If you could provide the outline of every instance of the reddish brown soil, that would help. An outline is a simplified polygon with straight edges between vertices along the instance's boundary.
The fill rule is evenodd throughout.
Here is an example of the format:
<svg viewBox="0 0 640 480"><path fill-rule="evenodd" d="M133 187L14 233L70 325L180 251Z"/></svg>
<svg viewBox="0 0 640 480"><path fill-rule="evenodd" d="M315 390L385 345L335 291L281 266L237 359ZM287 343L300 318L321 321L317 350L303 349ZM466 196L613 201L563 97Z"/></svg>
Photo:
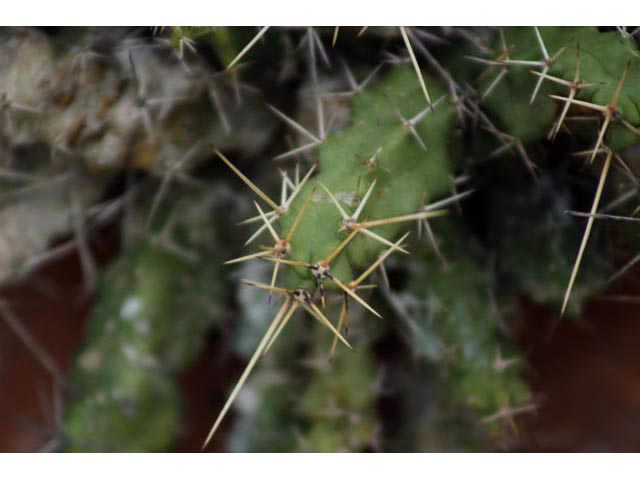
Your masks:
<svg viewBox="0 0 640 480"><path fill-rule="evenodd" d="M551 336L550 333L558 322L557 312L551 312L538 306L527 305L522 347L528 354L531 368L529 376L533 391L539 398L541 406L536 416L524 421L525 433L520 440L520 448L535 451L640 451L640 295L635 302L606 299L615 295L632 296L640 291L640 284L628 277L599 298L593 300L579 319L561 321Z"/></svg>

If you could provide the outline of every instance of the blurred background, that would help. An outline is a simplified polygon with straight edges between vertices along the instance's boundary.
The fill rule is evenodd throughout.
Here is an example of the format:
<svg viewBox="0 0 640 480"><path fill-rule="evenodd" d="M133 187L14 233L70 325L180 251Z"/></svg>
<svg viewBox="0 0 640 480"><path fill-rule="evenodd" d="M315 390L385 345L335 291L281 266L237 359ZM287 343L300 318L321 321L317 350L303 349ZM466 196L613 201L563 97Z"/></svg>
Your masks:
<svg viewBox="0 0 640 480"><path fill-rule="evenodd" d="M240 277L270 283L272 265L258 260L225 266L224 261L252 253L268 234L248 248L242 245L257 228L237 223L255 214L252 191L210 150L213 144L273 199L288 198L311 167L324 174L336 149L364 169L385 168L385 157L372 167L372 156L350 150L350 137L358 136L359 118L373 125L397 114L415 153L448 171L443 191L426 188L421 206L451 197L447 219L407 224L409 256L393 255L371 276L378 289L362 294L385 319L377 319L351 301L348 337L356 352L339 349L330 362L331 335L300 313L254 370L206 451L293 452L564 451L637 451L640 447L640 339L637 255L637 138L617 150L598 210L626 218L595 221L565 316L559 313L587 220L566 211L589 212L600 177L602 159L589 163L574 153L592 148L603 123L577 108L553 141L547 137L563 107L547 95L567 92L550 81L543 83L537 101L528 106L538 77L496 64L495 58L544 59L537 41L562 41L555 28L310 28L141 27L137 28L0 28L0 447L0 451L199 451L213 423L279 306L265 292L240 283ZM441 99L445 126L436 132L402 120L407 113L394 104L399 85L409 85L407 112L423 112L425 98L410 59L415 54L434 99ZM635 28L583 28L566 34L583 37L582 52L600 45L638 59ZM336 319L341 294L328 291L328 318ZM628 67L627 90L640 81L637 60ZM425 154L413 135L428 138Z"/></svg>

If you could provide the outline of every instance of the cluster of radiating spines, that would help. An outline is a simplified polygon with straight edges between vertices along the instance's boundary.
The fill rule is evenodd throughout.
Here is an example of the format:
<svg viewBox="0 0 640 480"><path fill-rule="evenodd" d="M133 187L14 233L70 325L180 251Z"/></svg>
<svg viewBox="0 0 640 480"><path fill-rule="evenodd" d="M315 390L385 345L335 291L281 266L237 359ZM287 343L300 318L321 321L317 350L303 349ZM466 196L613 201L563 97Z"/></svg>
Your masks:
<svg viewBox="0 0 640 480"><path fill-rule="evenodd" d="M352 348L348 341L344 338L312 300L311 294L306 289L287 289L264 284L250 280L242 279L243 282L249 285L284 295L284 301L253 354L250 360L215 421L204 443L203 448L209 443L254 367L259 359L267 353L284 328L300 306L307 311L310 315L333 333L337 339L350 349Z"/></svg>
<svg viewBox="0 0 640 480"><path fill-rule="evenodd" d="M602 116L602 123L598 132L594 148L585 153L589 156L589 163L593 162L597 154L605 154L605 159L591 209L581 243L572 271L565 294L561 310L562 316L566 310L594 221L597 217L599 203L611 162L615 158L625 170L630 171L619 155L615 154L605 143L605 136L610 125L616 121L635 134L640 136L640 130L623 118L619 111L618 104L627 75L631 63L627 63L624 69L609 103L604 105L577 99L577 95L581 89L599 86L599 83L591 83L582 81L580 67L580 50L578 45L576 53L576 63L572 81L549 75L549 71L560 56L566 49L566 45L558 49L553 55L549 54L542 36L538 28L534 27L537 41L543 58L536 60L515 60L510 58L511 49L507 47L503 32L500 30L501 51L495 60L471 57L475 61L491 66L497 66L502 67L500 71L480 98L486 98L506 75L509 67L516 66L537 67L541 70L531 70L532 74L539 76L532 94L530 104L534 101L543 81L547 80L567 88L568 96L548 95L553 99L563 103L562 109L558 118L554 123L548 137L552 140L556 137L567 117L570 107L574 106L594 111ZM636 51L631 53L637 56Z"/></svg>
<svg viewBox="0 0 640 480"><path fill-rule="evenodd" d="M548 52L543 39L537 27L533 27L535 31L537 41L543 58L535 60L523 60L509 58L513 47L508 47L502 29L499 30L500 37L501 49L497 57L493 60L489 59L470 56L468 58L480 63L493 67L496 66L502 67L498 74L483 93L480 98L484 99L492 93L500 82L506 75L509 67L513 66L536 67L540 67L541 72L531 72L537 74L539 73L540 77L534 88L531 95L530 104L534 102L538 92L548 72L565 50L566 46L562 47L551 56Z"/></svg>
<svg viewBox="0 0 640 480"><path fill-rule="evenodd" d="M261 247L260 251L228 261L227 264L259 259L271 261L275 264L273 274L269 285L242 278L243 283L274 293L284 295L285 299L218 416L203 446L208 444L239 392L260 357L266 354L297 310L301 307L331 332L334 337L330 352L330 359L334 355L338 340L351 349L349 342L341 335L340 330L348 331L349 314L348 299L350 297L376 316L382 318L370 305L355 292L358 289L371 288L375 286L361 284L395 251L409 254L401 245L410 233L406 233L394 243L370 231L377 227L403 222L422 221L445 214L446 210L436 210L432 208L424 208L418 213L384 219L367 221L359 221L360 216L376 184L374 180L352 215L348 215L327 187L321 185L342 215L342 225L339 231L347 230L348 236L325 257L313 263L306 263L285 258L295 246L290 243L315 192L315 187L310 193L283 238L271 224L284 213L282 206L288 206L308 179L313 170L302 179L285 188L286 177L283 173L283 191L292 187L291 195L282 194L281 205L277 204L249 179L219 151L214 151L248 187L261 199L273 208L272 214L270 219L257 202L254 203L264 228L269 231L275 242L274 247ZM356 279L347 282L336 277L331 271L331 264L360 232L389 247ZM316 281L320 292L322 309L314 303L311 293L304 289L288 289L276 286L278 268L279 264L307 268ZM337 327L328 320L324 313L326 306L324 282L330 280L341 289L344 296Z"/></svg>
<svg viewBox="0 0 640 480"><path fill-rule="evenodd" d="M291 251L291 240L313 195L309 195L286 234L282 238L276 231L273 224L280 216L287 212L290 205L297 196L315 169L313 165L303 179L299 179L299 171L297 167L294 179L295 183L290 180L285 172L281 171L282 177L281 200L279 206L246 176L227 158L219 151L215 149L216 153L257 196L274 209L265 213L257 202L253 201L259 215L248 219L239 224L247 224L261 221L262 225L258 229L245 243L245 247L262 234L266 229L274 239L273 247L260 246L260 251L227 261L226 264L240 263L254 259L272 257L276 259L283 259ZM279 269L279 264L275 263L270 286L275 286Z"/></svg>
<svg viewBox="0 0 640 480"><path fill-rule="evenodd" d="M293 182L285 171L281 170L282 179L280 204L275 202L250 180L225 156L219 150L213 149L217 155L253 192L272 209L266 212L261 212L260 207L256 205L258 210L259 214L243 221L239 224L246 224L257 223L263 221L263 223L245 243L245 245L252 243L261 234L266 230L281 216L287 212L290 206L315 170L314 164L301 180L300 175L299 166L296 166L294 180ZM292 236L294 232L289 232L288 236Z"/></svg>

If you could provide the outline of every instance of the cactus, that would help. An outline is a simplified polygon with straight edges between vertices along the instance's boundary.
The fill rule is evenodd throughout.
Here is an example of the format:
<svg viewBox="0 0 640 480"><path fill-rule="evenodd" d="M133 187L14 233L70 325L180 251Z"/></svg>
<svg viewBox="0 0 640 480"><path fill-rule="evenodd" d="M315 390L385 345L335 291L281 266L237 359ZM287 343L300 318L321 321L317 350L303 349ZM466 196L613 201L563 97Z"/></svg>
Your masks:
<svg viewBox="0 0 640 480"><path fill-rule="evenodd" d="M550 76L565 82L578 82L585 85L576 85L575 100L605 106L610 104L627 67L628 71L617 102L616 121L611 122L608 145L617 151L637 142L640 123L640 112L637 106L639 100L637 84L640 80L637 65L638 46L629 38L621 38L616 32L600 32L594 27L569 28L549 27L540 29L526 28L515 28L505 29L503 34L509 53L504 63L509 72L482 104L496 115L505 131L526 144L543 138L551 127L554 119L554 101L558 102L560 112L569 103L570 107L588 112L590 107L577 103L566 102L559 97L568 97L573 87L559 83ZM532 95L538 83L542 84L536 98ZM544 45L548 58L546 65L541 50ZM502 46L496 41L495 50L501 52ZM487 76L482 86L489 85L491 78ZM523 122L518 120L525 114L529 121ZM509 102L500 101L505 98L511 98ZM518 61L528 62L521 65Z"/></svg>
<svg viewBox="0 0 640 480"><path fill-rule="evenodd" d="M314 372L313 379L303 394L299 406L302 415L311 425L300 440L300 448L311 452L357 452L373 449L377 441L378 430L375 408L376 384L377 380L371 353L365 347L357 358L339 357L332 366L321 367Z"/></svg>
<svg viewBox="0 0 640 480"><path fill-rule="evenodd" d="M508 143L516 143L525 157L524 144L541 139L553 120L553 105L547 97L535 103L538 92L562 104L561 112L549 135L553 140L563 126L568 112L576 109L583 117L594 114L603 121L596 131L579 126L573 130L578 135L589 138L595 135L596 139L591 149L585 152L592 162L601 153L606 156L590 212L596 214L613 157L625 164L616 153L637 143L640 135L637 85L639 80L637 61L639 54L637 45L630 37L620 36L613 32L602 32L590 27L567 29L552 27L546 29L514 29L500 32L499 59L488 64L500 66L502 70L485 91L486 106L496 114L507 131ZM568 306L594 221L592 216L587 222L582 241L568 282L561 309L563 314ZM513 66L535 67L540 70L532 71L538 78L535 82L529 81L532 92L528 109L521 85L527 84L526 73L519 71L510 74ZM528 112L531 116L529 123L517 120ZM509 102L500 101L505 95L514 100ZM506 135L494 131L504 142ZM536 45L539 50L537 54L532 51Z"/></svg>
<svg viewBox="0 0 640 480"><path fill-rule="evenodd" d="M97 274L89 255L93 229L109 220L125 234L118 260L98 274L97 298L84 344L75 361L64 424L65 448L74 451L165 451L176 447L186 407L175 377L195 360L211 331L219 329L224 310L233 354L248 365L222 407L212 404L213 434L228 413L225 449L236 451L492 450L509 435L503 426L536 407L523 376L527 363L512 342L519 316L521 295L577 316L586 301L606 286L614 264L612 242L595 224L602 202L623 194L640 129L638 47L633 35L587 27L503 28L288 28L174 27L150 29L62 29L54 33L33 29L0 30L0 149L4 153L0 173L4 189L0 207L0 283L14 281L58 253L51 243L59 239L81 251L86 281ZM581 153L600 167L581 171L571 153ZM577 250L584 220L566 213L592 206ZM400 411L392 420L380 405L388 400ZM620 213L633 210L632 201L615 201ZM415 226L427 239L416 241ZM593 116L596 122L575 122Z"/></svg>
<svg viewBox="0 0 640 480"><path fill-rule="evenodd" d="M425 190L437 195L449 189L450 173L445 152L448 138L444 133L453 120L453 110L432 105L417 109L415 99L419 94L412 75L404 68L391 73L378 91L354 99L352 128L328 137L320 149L320 174L316 178L331 200L322 205L314 196L315 187L299 185L296 199L288 204L285 211L248 179L218 150L217 155L270 207L286 235L277 235L262 209L256 204L262 220L276 241L274 248L253 255L263 257L271 253L278 262L286 255L288 264L305 267L302 274L288 280L292 290L275 289L276 269L270 289L293 297L292 313L298 303L332 329L331 325L310 300L296 297L316 279L324 306L323 278L329 279L362 305L377 315L354 291L356 286L345 285L353 275L344 259L343 251L348 253L354 265L363 264L368 259L373 261L380 249L368 239L360 244L357 234L361 232L371 235L369 227L384 226L383 234L392 235L398 228L397 223L428 218L430 212L415 213L425 199ZM276 324L288 321L288 303L285 303L265 335L239 382L212 428L207 443L254 366L258 356L262 355L269 339L277 336ZM353 215L346 214L333 193L323 185L323 180L336 191L338 197L350 196L352 202L357 196L365 210L358 208ZM350 186L345 180L373 177L371 183L364 186L366 193L356 191L360 182ZM391 221L382 220L380 225L357 218L360 213ZM350 233L345 238L335 235L335 227L340 225L340 220ZM428 128L421 128L422 120L429 113L434 117ZM368 160L375 155L379 165L362 164L359 155ZM433 138L428 151L421 134ZM392 96L394 91L407 92L402 97ZM384 237L374 234L377 243L383 243ZM233 261L251 260L251 255ZM402 169L395 165L402 161ZM296 209L296 201L303 204ZM419 161L423 154L426 161ZM394 170L402 173L394 175Z"/></svg>
<svg viewBox="0 0 640 480"><path fill-rule="evenodd" d="M200 257L208 257L215 266L217 235L212 227L194 228L192 222L208 217L214 220L211 209L224 204L202 195L189 195L175 201L175 208L186 213L174 222L170 237L162 243L151 240L142 241L113 265L101 280L98 303L89 324L89 329L83 350L78 356L73 376L73 401L66 411L65 433L71 451L164 451L172 447L180 430L181 400L175 375L191 363L202 349L206 332L220 323L224 289L217 270L201 264ZM191 258L183 253L190 252L199 257Z"/></svg>
<svg viewBox="0 0 640 480"><path fill-rule="evenodd" d="M297 127L319 145L319 174L316 178L342 218L334 211L332 220L321 208L321 199L309 197L315 190L305 196L305 188L297 198L298 205L305 201L304 206L295 209L295 201L284 211L249 182L245 180L260 197L273 208L273 214L284 231L298 229L291 239L292 247L283 252L275 248L272 252L280 258L285 254L291 259L278 261L292 266L305 267L289 277L290 288L307 288L316 277L324 306L323 279L317 274L320 269L331 269L332 275L326 275L343 290L372 312L378 314L363 301L353 295L339 278L349 278L354 276L346 263L348 257L352 265L367 265L382 248L373 246L372 238L367 238L364 245L357 245L357 240L363 240L364 236L357 238L353 235L336 237L333 229L326 228L326 224L345 227L348 232L364 230L369 223L359 221L358 217L362 212L358 205L368 201L372 192L386 192L380 196L389 195L381 201L386 211L377 205L375 194L371 202L366 204L365 212L375 217L378 211L391 217L399 216L401 208L396 210L395 203L400 198L415 211L419 205L420 199L407 193L421 191L424 199L426 191L433 195L440 195L450 188L451 172L451 161L443 149L438 156L438 147L447 145L450 137L443 133L451 129L454 109L448 108L448 122L440 123L419 70L420 86L431 107L414 113L417 123L429 112L435 116L429 124L434 129L441 125L445 128L439 133L430 132L436 140L425 158L430 158L431 162L414 164L409 170L407 158L420 158L420 148L427 150L420 132L414 129L414 122L405 120L400 102L389 93L395 90L405 92L412 90L407 84L410 73L399 69L389 75L389 79L371 91L354 96L351 126L340 132L323 137L315 137L301 126ZM493 339L492 327L484 334L474 324L455 326L473 316L472 311L480 309L482 318L489 316L491 310L478 299L471 302L471 307L456 314L457 306L445 304L445 310L452 309L453 313L448 313L446 322L453 333L427 336L444 337L445 343L454 338L460 339L467 349L475 354L475 358L465 358L468 352L463 352L462 365L457 367L459 391L455 390L452 394L460 405L471 404L476 411L486 415L492 410L499 410L501 402L515 400L520 402L526 399L526 390L519 379L519 372L505 378L501 367L492 367L490 359L500 348ZM373 162L373 171L362 172L368 165L359 165L360 169L353 172L354 161L349 159L349 155L359 156L364 148L369 148L362 157ZM474 276L462 262L456 266L463 270L454 270L449 278L462 277L474 283ZM400 187L394 192L392 186L396 178L393 170L406 172L403 182L408 188L401 191ZM471 283L464 288L465 298L469 298L469 292L482 289L488 279L479 277L475 286ZM457 291L454 285L441 281L445 288L435 295L437 299ZM340 205L338 197L351 198L351 209L357 208L353 214L347 213ZM561 55L552 58L547 56L543 65L543 75L547 74ZM416 60L405 30L400 29L415 66ZM373 177L363 188L361 194L358 190L362 177ZM352 181L357 178L355 193L346 183ZM262 210L256 205L265 224L270 223ZM412 188L407 184L410 170L413 175L410 179L416 181ZM536 138L528 134L519 136L530 142ZM412 148L403 155L403 148L408 147L407 140L411 140ZM386 159L389 166L383 173L380 167ZM534 297L546 300L550 299L533 291ZM487 382L477 380L488 376L496 380ZM282 239L272 231L277 246ZM245 374L254 367L255 355ZM226 158L218 152L228 165L238 173ZM350 172L344 171L347 164L353 168ZM426 279L420 279L419 285L427 284ZM537 95L538 85L536 85L532 99ZM422 165L425 169L424 177L420 175ZM595 148L600 148L601 134ZM232 397L245 379L244 375ZM311 190L313 186L306 184L306 191ZM273 289L276 277L274 272L272 284ZM387 103L387 109L381 108L381 104ZM372 138L379 143L372 146ZM387 227L387 235L394 229ZM404 141L396 143L398 136ZM410 104L416 104L414 96ZM280 314L273 322L279 322ZM311 208L306 209L311 199ZM563 309L568 299L567 292ZM394 120L402 123L393 125ZM393 159L400 163L397 167ZM623 82L619 82L619 91Z"/></svg>
<svg viewBox="0 0 640 480"><path fill-rule="evenodd" d="M453 129L454 111L442 98L432 109L419 98L422 94L411 70L407 68L396 68L378 86L353 97L351 124L346 130L330 135L319 148L319 174L314 178L327 187L340 202L347 213L354 210L374 180L376 184L362 214L362 218L381 219L417 212L420 207L450 191L452 168L448 153L451 141L447 133ZM327 196L317 195L303 219L292 242L301 247L292 249L291 258L310 263L324 257L339 245L345 236L334 235L343 222L339 212ZM360 236L351 244L346 255L353 266L363 266L383 249L384 245L365 236ZM291 225L297 205L301 204L311 186L307 186L292 207L292 214L281 216L280 221L284 231ZM339 278L349 279L353 276L342 256L332 268ZM375 233L386 238L394 238L402 225L395 224L376 229ZM432 84L433 95L442 95L442 90ZM297 278L291 282L301 281Z"/></svg>
<svg viewBox="0 0 640 480"><path fill-rule="evenodd" d="M521 404L527 400L528 392L522 380L521 371L522 365L502 365L498 360L507 350L495 331L500 318L492 303L491 292L486 289L490 282L484 269L454 240L453 245L441 244L442 254L447 258L448 268L443 268L433 254L426 261L429 268L414 272L409 280L408 297L405 301L409 314L415 321L416 331L412 332L411 345L416 354L435 362L442 362L451 386L450 399L462 407L471 408L481 419L499 411L506 399L513 404Z"/></svg>

